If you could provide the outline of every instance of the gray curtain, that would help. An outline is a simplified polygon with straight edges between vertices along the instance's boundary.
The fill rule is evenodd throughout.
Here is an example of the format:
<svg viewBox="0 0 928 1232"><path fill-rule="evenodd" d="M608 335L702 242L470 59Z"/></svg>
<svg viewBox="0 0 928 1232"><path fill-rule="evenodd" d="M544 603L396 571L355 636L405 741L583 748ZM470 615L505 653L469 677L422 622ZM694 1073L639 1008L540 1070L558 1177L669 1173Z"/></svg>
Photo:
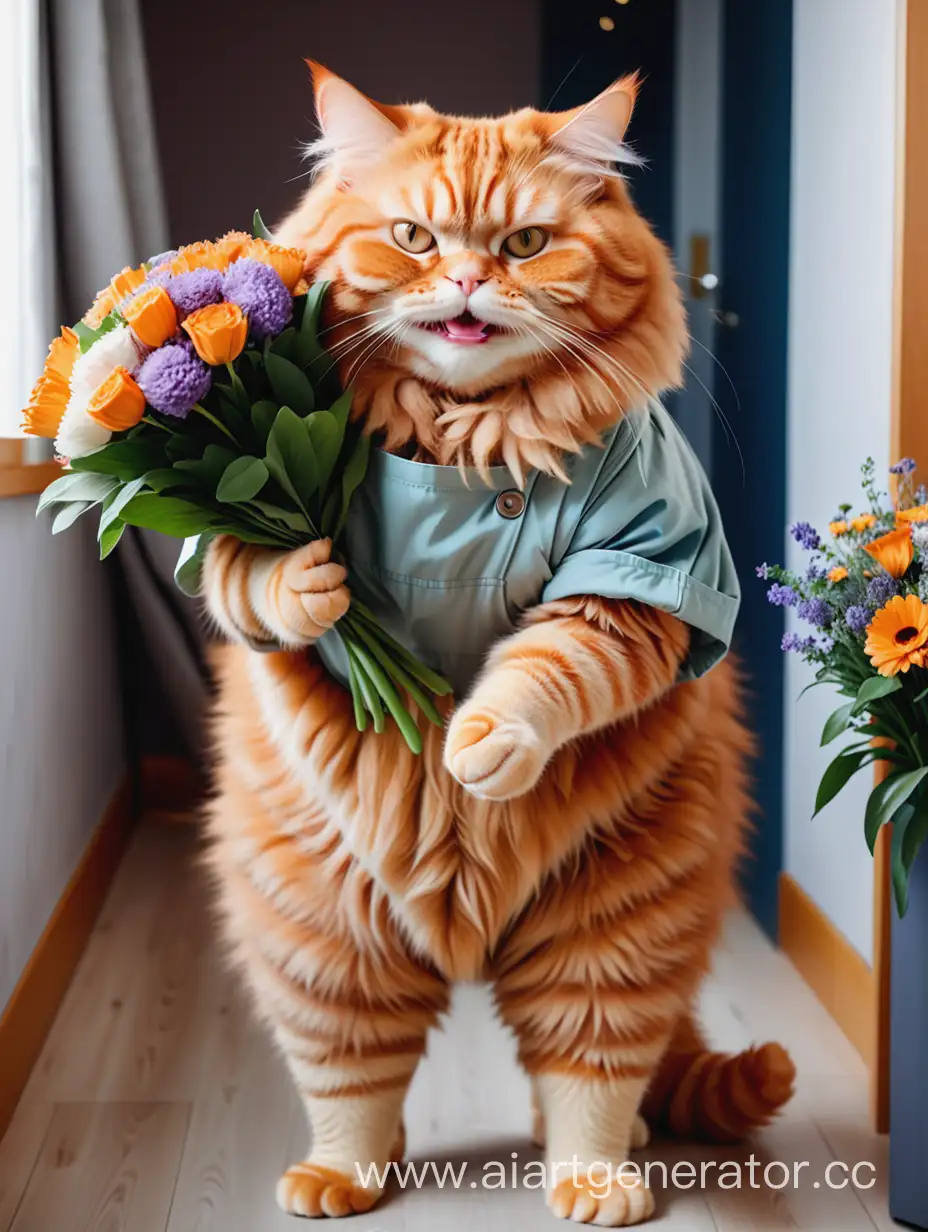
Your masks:
<svg viewBox="0 0 928 1232"><path fill-rule="evenodd" d="M170 246L146 64L143 30L138 0L47 0L46 19L49 78L49 134L54 156L54 213L61 319L76 321L113 274ZM202 745L201 715L206 692L201 651L202 631L197 609L174 588L171 574L180 544L152 533L129 531L120 545L112 578L125 635L120 649L130 752L196 753Z"/></svg>

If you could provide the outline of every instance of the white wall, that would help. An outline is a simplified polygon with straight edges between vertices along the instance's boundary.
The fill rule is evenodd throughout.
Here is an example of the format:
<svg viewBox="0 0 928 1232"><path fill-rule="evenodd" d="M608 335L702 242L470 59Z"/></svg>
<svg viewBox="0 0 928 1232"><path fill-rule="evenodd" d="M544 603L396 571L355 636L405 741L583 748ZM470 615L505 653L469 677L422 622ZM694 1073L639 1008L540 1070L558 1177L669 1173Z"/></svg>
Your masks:
<svg viewBox="0 0 928 1232"><path fill-rule="evenodd" d="M35 519L35 497L0 499L0 577L3 587L0 609L0 1013L6 1002L120 778L122 770L122 725L108 588L90 527L76 527L52 539L47 518Z"/></svg>
<svg viewBox="0 0 928 1232"><path fill-rule="evenodd" d="M888 464L890 404L895 148L896 0L796 0L794 12L793 120L790 286L788 505L789 521L804 519L824 528L840 502L858 498L860 462L872 454L882 475ZM822 723L840 699L824 685L795 700L812 674L792 655L786 672L785 867L869 961L872 955L873 872L861 825L870 780L865 771L818 817L811 821L815 792L822 771L840 746L818 747ZM805 555L793 544L790 564L799 567Z"/></svg>

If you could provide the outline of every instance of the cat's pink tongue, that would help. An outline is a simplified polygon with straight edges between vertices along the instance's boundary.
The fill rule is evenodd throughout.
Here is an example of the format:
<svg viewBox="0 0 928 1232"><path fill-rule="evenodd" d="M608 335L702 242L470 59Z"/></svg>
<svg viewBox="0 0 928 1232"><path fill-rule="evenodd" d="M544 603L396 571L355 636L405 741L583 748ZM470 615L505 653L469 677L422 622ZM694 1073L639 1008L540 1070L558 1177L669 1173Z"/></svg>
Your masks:
<svg viewBox="0 0 928 1232"><path fill-rule="evenodd" d="M468 315L445 321L444 327L450 339L457 342L470 343L478 343L486 341L488 336L488 328L487 323L478 320Z"/></svg>

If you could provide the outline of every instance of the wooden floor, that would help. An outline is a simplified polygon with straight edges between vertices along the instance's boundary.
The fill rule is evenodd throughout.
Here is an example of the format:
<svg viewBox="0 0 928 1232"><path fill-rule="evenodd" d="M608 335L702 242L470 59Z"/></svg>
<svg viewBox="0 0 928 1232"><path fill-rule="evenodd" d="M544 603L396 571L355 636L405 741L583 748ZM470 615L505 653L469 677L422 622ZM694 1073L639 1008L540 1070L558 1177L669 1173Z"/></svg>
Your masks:
<svg viewBox="0 0 928 1232"><path fill-rule="evenodd" d="M249 1015L245 997L223 968L210 919L208 886L197 867L194 827L148 824L137 835L18 1112L0 1148L0 1232L281 1232L301 1225L276 1210L273 1185L287 1163L304 1157L307 1141L303 1116L281 1063ZM775 1038L790 1046L799 1068L799 1091L784 1118L746 1147L718 1149L658 1143L636 1159L746 1161L753 1150L762 1161L808 1161L799 1189L751 1189L746 1170L743 1189L672 1190L659 1194L658 1227L684 1232L747 1232L751 1229L801 1229L842 1232L895 1227L886 1212L887 1144L867 1129L865 1073L859 1059L790 967L745 917L733 918L703 1005L706 1024L720 1047L740 1047L752 1040ZM537 1159L529 1140L528 1084L515 1065L513 1044L492 1017L485 989L460 988L447 1029L431 1040L430 1054L418 1072L407 1108L410 1158L469 1164L469 1177L481 1177L484 1162ZM393 1188L379 1208L347 1225L354 1232L517 1232L558 1227L538 1192L523 1187L489 1190L466 1179L461 1187ZM824 1170L831 1160L874 1163L877 1183L867 1191L827 1189Z"/></svg>

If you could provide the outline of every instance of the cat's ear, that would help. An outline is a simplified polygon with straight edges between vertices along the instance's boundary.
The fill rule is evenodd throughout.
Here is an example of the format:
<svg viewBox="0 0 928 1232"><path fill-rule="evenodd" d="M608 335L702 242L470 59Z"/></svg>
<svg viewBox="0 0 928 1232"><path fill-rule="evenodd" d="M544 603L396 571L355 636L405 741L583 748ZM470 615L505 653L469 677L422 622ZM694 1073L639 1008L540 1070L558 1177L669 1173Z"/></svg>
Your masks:
<svg viewBox="0 0 928 1232"><path fill-rule="evenodd" d="M307 59L312 76L317 115L322 135L310 148L310 153L323 157L328 164L336 167L341 178L349 178L353 170L377 160L396 138L405 125L406 117L404 109L378 103L370 99L359 90L320 64Z"/></svg>
<svg viewBox="0 0 928 1232"><path fill-rule="evenodd" d="M618 80L588 103L570 110L545 114L543 118L551 146L560 154L587 170L596 167L605 168L615 163L640 161L624 144L624 137L632 114L640 83L637 73Z"/></svg>

